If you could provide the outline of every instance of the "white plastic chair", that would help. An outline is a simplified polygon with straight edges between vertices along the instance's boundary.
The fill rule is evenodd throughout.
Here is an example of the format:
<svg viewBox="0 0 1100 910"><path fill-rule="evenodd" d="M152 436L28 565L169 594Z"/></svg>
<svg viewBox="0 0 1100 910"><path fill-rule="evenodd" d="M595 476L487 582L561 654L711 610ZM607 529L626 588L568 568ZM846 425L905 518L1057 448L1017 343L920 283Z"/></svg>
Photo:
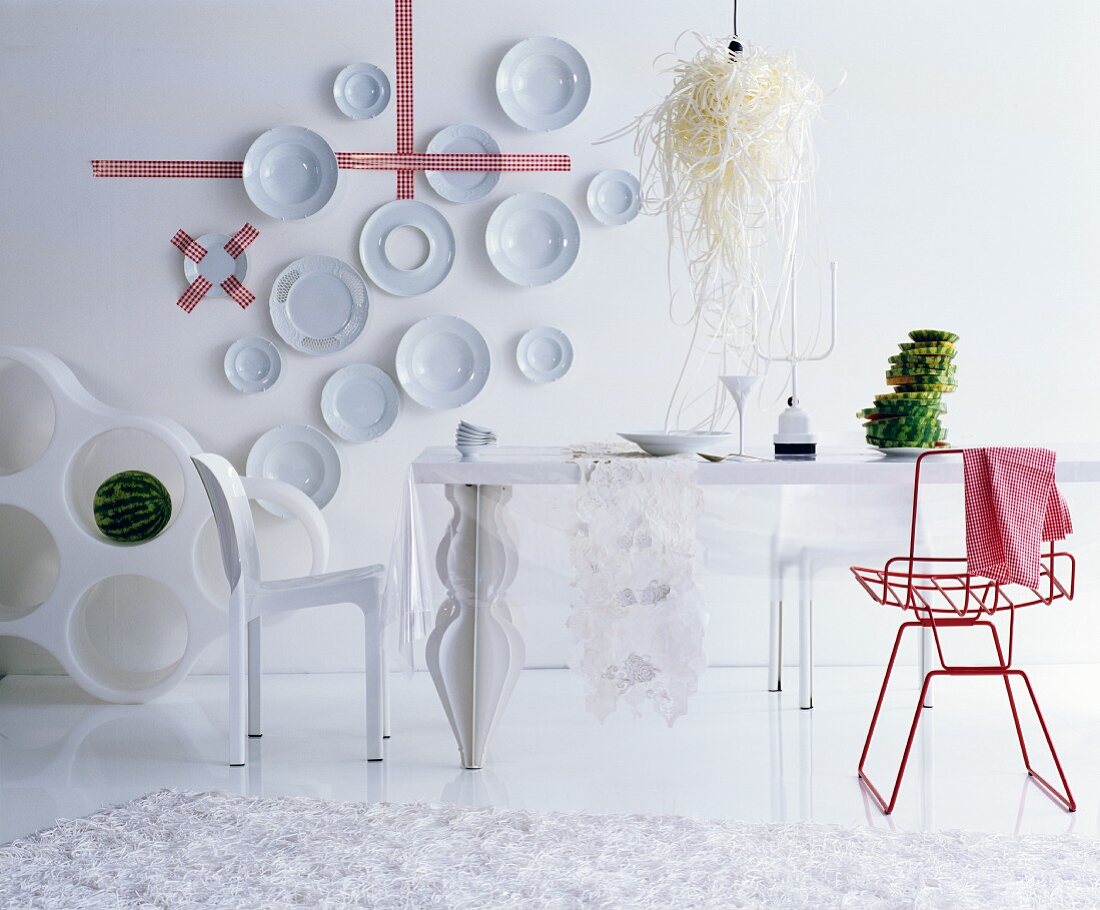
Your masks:
<svg viewBox="0 0 1100 910"><path fill-rule="evenodd" d="M318 606L350 603L362 608L366 629L367 750L369 762L383 760L384 710L384 662L382 647L381 591L385 568L381 565L273 582L261 582L258 550L249 499L241 479L228 461L219 455L206 453L192 457L210 501L217 529L223 563L231 591L229 604L230 766L244 766L246 735L261 736L260 703L260 618L265 615Z"/></svg>

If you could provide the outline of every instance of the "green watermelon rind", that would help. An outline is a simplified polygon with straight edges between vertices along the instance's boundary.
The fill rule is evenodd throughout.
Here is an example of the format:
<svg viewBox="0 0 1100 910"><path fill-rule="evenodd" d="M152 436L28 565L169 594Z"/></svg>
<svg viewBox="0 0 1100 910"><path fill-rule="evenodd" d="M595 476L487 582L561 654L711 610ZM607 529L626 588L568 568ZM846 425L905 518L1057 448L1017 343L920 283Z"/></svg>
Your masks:
<svg viewBox="0 0 1100 910"><path fill-rule="evenodd" d="M959 337L957 334L949 331L928 329L917 329L909 332L909 337L915 342L938 342L953 343L957 341Z"/></svg>
<svg viewBox="0 0 1100 910"><path fill-rule="evenodd" d="M952 343L918 342L901 342L898 346L902 353L915 356L920 355L953 356L957 353L957 348Z"/></svg>
<svg viewBox="0 0 1100 910"><path fill-rule="evenodd" d="M97 527L104 537L119 543L142 543L153 539L163 531L170 521L172 513L171 497L164 485L154 476L142 471L128 470L113 475L100 484L93 498L93 513Z"/></svg>

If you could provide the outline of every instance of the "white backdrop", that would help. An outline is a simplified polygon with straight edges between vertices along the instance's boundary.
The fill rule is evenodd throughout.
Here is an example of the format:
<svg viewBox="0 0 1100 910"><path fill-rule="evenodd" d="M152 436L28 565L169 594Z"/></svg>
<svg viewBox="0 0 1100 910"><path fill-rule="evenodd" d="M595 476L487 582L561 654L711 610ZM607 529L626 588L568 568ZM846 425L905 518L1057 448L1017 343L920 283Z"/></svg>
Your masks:
<svg viewBox="0 0 1100 910"><path fill-rule="evenodd" d="M365 123L343 119L330 98L333 76L348 61L374 61L393 74L392 4L389 0L222 2L0 2L0 340L45 347L65 359L94 393L114 405L172 416L239 466L260 433L281 422L322 425L318 398L326 377L349 362L368 361L391 370L395 346L407 326L428 313L458 313L484 331L495 359L490 384L462 416L495 427L507 443L556 443L609 438L615 430L659 424L684 341L666 320L663 224L649 218L615 230L597 225L583 206L584 186L603 167L633 167L630 143L591 144L655 100L666 84L651 65L683 29L729 30L731 3L708 0L672 3L570 0L555 3L419 0L416 7L416 136L418 148L449 122L473 121L493 133L506 151L554 151L573 155L573 173L505 175L490 201L463 207L443 202L417 177L417 196L439 207L455 227L460 255L448 281L424 297L400 300L373 289L370 323L362 338L341 354L313 359L282 347L285 371L276 388L260 396L241 396L220 373L226 345L246 333L275 338L265 304L273 276L299 255L326 254L357 264L357 233L371 210L393 197L393 174L342 173L339 198L313 222L280 224L256 212L236 181L92 180L88 161L95 157L239 159L258 132L278 124L309 125L341 150L394 148L393 110ZM884 358L904 332L916 326L947 326L961 333L960 389L949 405L954 441L1100 442L1094 404L1100 229L1100 69L1094 63L1100 8L1090 0L1036 6L1017 0L931 0L918 4L759 0L741 4L742 34L762 44L797 47L801 63L828 88L848 79L830 99L817 134L820 220L832 256L842 261L842 339L832 360L806 370L804 399L825 432L857 431L852 413L881 388ZM398 425L376 445L343 445L345 483L326 512L334 537L334 568L386 559L406 465L424 446L448 443L458 412L429 412L406 400ZM503 52L522 36L562 36L587 56L594 78L593 98L580 120L555 134L529 134L508 121L495 101L492 76ZM564 280L527 291L504 282L488 263L481 237L495 201L527 188L554 192L576 211L583 231L579 262ZM184 287L179 253L168 243L175 230L232 232L248 218L260 229L247 282L259 298L245 314L224 299L204 302L188 317L172 304ZM272 629L265 657L272 670L336 670L360 663L358 621L353 610L335 609L292 619ZM849 632L870 610L844 578L820 591L819 663L882 662L884 636ZM753 581L715 611L709 643L713 663L763 662L766 588ZM517 337L539 323L569 332L578 353L572 374L549 388L526 383L513 363ZM1030 657L1050 660L1088 660L1100 625L1086 601L1031 647ZM529 614L531 663L560 665L566 652L565 602ZM284 574L306 566L297 530L261 520L265 555ZM0 670L50 669L48 658L10 640L0 645ZM752 443L766 444L775 412L751 415ZM1077 522L1093 541L1089 498L1076 496ZM219 668L223 655L211 652L199 669Z"/></svg>

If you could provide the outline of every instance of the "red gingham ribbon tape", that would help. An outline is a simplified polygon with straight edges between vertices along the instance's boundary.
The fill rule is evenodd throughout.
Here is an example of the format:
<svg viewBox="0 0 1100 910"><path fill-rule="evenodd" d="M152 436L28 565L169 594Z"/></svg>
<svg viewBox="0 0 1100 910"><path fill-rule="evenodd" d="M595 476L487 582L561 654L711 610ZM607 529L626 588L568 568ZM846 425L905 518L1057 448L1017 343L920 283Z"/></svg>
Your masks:
<svg viewBox="0 0 1100 910"><path fill-rule="evenodd" d="M92 161L93 177L177 178L241 178L243 173L243 162L235 161L171 160L107 160L97 159Z"/></svg>
<svg viewBox="0 0 1100 910"><path fill-rule="evenodd" d="M522 171L571 171L571 156L560 154L503 154L497 155L336 152L339 168L353 170L396 170L411 177L413 170ZM141 161L99 161L94 163L102 166L93 171L95 177L153 177L168 178L240 176L240 162L206 162L206 164L237 165L239 171L234 175L218 173L197 174L193 166L203 162L184 162L161 160Z"/></svg>
<svg viewBox="0 0 1100 910"><path fill-rule="evenodd" d="M199 275L191 284L184 293L177 301L177 305L187 313L191 313L195 307L212 287L211 283L206 279Z"/></svg>
<svg viewBox="0 0 1100 910"><path fill-rule="evenodd" d="M187 258L197 263L199 262L207 255L208 251L182 229L179 229L173 237L172 240L173 245Z"/></svg>
<svg viewBox="0 0 1100 910"><path fill-rule="evenodd" d="M232 259L236 260L249 245L259 236L259 232L254 226L249 223L245 223L227 242L224 246L225 250Z"/></svg>
<svg viewBox="0 0 1100 910"><path fill-rule="evenodd" d="M234 276L229 276L220 286L230 298L234 300L242 309L247 309L250 303L255 299L255 295Z"/></svg>
<svg viewBox="0 0 1100 910"><path fill-rule="evenodd" d="M395 0L395 42L396 54L395 63L396 149L399 154L413 153L414 148L413 65L413 33L412 0ZM397 172L397 198L402 199L414 198L413 171L400 168Z"/></svg>
<svg viewBox="0 0 1100 910"><path fill-rule="evenodd" d="M554 154L427 154L409 153L405 154L342 152L337 154L338 165L343 169L362 170L393 170L410 172L420 170L463 171L570 171L572 162L568 155Z"/></svg>

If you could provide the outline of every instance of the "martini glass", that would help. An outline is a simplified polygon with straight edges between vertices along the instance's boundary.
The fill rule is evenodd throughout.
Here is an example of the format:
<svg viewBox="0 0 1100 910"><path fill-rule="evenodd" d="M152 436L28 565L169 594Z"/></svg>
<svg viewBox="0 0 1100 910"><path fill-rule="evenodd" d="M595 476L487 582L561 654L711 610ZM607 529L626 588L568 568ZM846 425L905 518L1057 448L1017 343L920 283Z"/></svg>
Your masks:
<svg viewBox="0 0 1100 910"><path fill-rule="evenodd" d="M730 393L736 404L738 412L739 428L739 455L744 455L745 406L748 396L761 378L755 375L739 374L741 375L725 375L719 377Z"/></svg>

